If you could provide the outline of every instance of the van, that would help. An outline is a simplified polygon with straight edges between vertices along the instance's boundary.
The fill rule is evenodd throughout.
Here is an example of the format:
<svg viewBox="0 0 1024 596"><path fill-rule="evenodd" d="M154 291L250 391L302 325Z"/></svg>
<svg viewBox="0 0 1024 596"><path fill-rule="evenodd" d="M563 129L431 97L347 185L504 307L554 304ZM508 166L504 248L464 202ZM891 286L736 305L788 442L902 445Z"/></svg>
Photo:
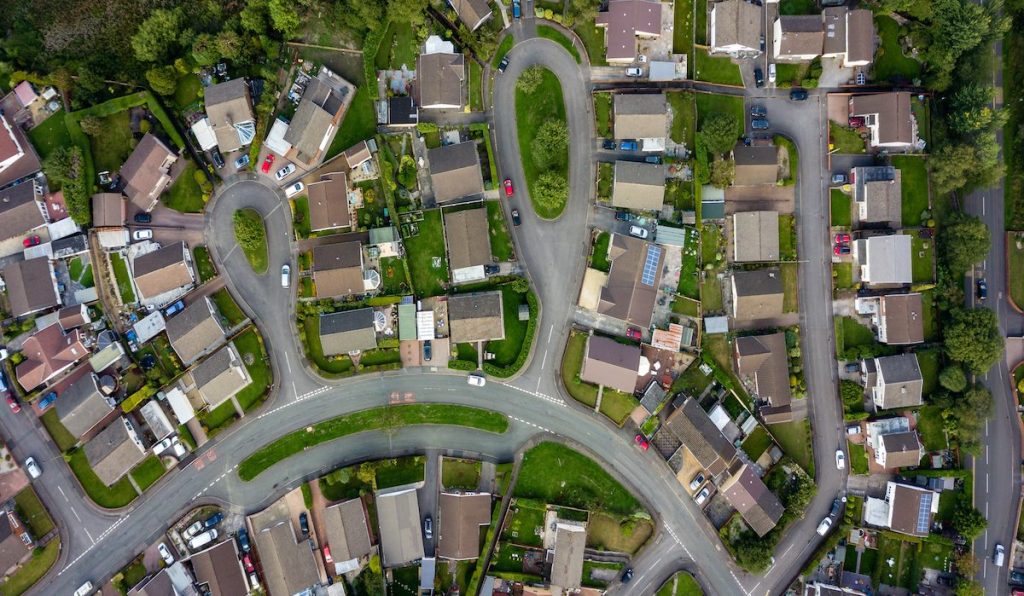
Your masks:
<svg viewBox="0 0 1024 596"><path fill-rule="evenodd" d="M197 550L209 544L218 537L219 533L216 529L212 529L197 535L189 541L188 545L190 549Z"/></svg>
<svg viewBox="0 0 1024 596"><path fill-rule="evenodd" d="M74 593L74 596L87 596L95 591L91 581L87 581L79 587Z"/></svg>
<svg viewBox="0 0 1024 596"><path fill-rule="evenodd" d="M993 564L997 567L1002 567L1004 563L1005 553L1003 545L997 543L995 546L995 550L993 556Z"/></svg>

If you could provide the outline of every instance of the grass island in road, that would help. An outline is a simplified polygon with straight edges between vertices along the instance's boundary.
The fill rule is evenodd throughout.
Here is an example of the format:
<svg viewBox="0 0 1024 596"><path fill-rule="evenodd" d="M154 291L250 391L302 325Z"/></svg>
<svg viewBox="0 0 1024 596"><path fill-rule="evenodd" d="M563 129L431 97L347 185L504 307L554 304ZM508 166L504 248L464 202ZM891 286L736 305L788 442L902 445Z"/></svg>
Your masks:
<svg viewBox="0 0 1024 596"><path fill-rule="evenodd" d="M253 271L259 274L267 273L268 267L268 251L266 231L263 219L259 212L253 209L248 208L236 211L233 216L234 233L236 240L243 251Z"/></svg>
<svg viewBox="0 0 1024 596"><path fill-rule="evenodd" d="M523 79L530 74L525 72L517 83L516 94L516 121L521 160L533 208L539 217L546 219L556 219L564 210L567 199L567 192L554 192L549 195L545 191L546 184L540 183L541 178L560 181L568 189L568 157L567 138L565 148L552 153L549 160L540 159L534 149L534 142L544 123L553 120L566 127L566 111L561 85L554 73L541 67L532 67L540 70L539 83L531 89L522 87ZM545 194L552 198L545 199Z"/></svg>

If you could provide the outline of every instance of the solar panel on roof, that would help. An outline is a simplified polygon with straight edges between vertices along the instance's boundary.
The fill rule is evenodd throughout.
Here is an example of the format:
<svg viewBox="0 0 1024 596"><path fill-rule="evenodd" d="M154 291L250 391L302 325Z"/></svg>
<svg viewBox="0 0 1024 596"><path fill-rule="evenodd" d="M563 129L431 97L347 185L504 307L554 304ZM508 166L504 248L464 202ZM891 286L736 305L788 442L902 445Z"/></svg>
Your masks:
<svg viewBox="0 0 1024 596"><path fill-rule="evenodd" d="M654 285L657 269L661 254L661 248L653 245L648 247L648 250L641 277L641 283L645 285L652 286Z"/></svg>
<svg viewBox="0 0 1024 596"><path fill-rule="evenodd" d="M919 503L919 508L916 525L916 531L919 533L928 533L929 529L929 517L933 495L932 493L924 493Z"/></svg>

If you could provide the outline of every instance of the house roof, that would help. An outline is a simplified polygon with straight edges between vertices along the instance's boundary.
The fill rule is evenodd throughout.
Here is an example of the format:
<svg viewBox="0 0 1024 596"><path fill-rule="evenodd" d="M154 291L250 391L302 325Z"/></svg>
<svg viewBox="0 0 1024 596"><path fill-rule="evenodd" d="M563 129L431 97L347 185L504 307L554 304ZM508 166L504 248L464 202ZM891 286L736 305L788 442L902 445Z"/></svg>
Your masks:
<svg viewBox="0 0 1024 596"><path fill-rule="evenodd" d="M740 186L761 185L766 184L775 185L778 179L778 147L774 145L759 145L745 146L738 143L733 149L733 157L735 165L734 186Z"/></svg>
<svg viewBox="0 0 1024 596"><path fill-rule="evenodd" d="M489 525L491 520L491 495L486 493L442 493L439 498L438 529L438 556L454 560L469 560L478 558L480 553L480 527Z"/></svg>
<svg viewBox="0 0 1024 596"><path fill-rule="evenodd" d="M217 139L217 143L222 151L230 151L238 148L247 143L243 143L236 126L248 122L254 122L255 118L249 93L249 88L244 78L238 78L212 85L205 89L204 98L207 116L212 126Z"/></svg>
<svg viewBox="0 0 1024 596"><path fill-rule="evenodd" d="M779 260L779 214L773 211L756 211L752 212L735 213L733 217L733 232L734 262L751 262L774 261Z"/></svg>
<svg viewBox="0 0 1024 596"><path fill-rule="evenodd" d="M214 408L242 390L251 383L251 378L235 347L233 342L221 348L194 367L190 373L197 390L210 407Z"/></svg>
<svg viewBox="0 0 1024 596"><path fill-rule="evenodd" d="M348 190L346 174L339 172L321 176L319 181L307 184L308 205L311 231L317 231L351 226L351 217L348 205Z"/></svg>
<svg viewBox="0 0 1024 596"><path fill-rule="evenodd" d="M85 324L92 321L89 316L87 307L83 304L62 307L58 312L58 321L62 329L67 331Z"/></svg>
<svg viewBox="0 0 1024 596"><path fill-rule="evenodd" d="M902 484L893 483L893 487L889 502L890 510L890 529L906 534L916 536L928 536L934 515L932 510L933 502L939 500L939 495L930 490Z"/></svg>
<svg viewBox="0 0 1024 596"><path fill-rule="evenodd" d="M21 106L26 107L38 99L39 97L32 85L29 81L23 80L12 90Z"/></svg>
<svg viewBox="0 0 1024 596"><path fill-rule="evenodd" d="M862 223L884 223L895 229L901 227L902 207L901 182L902 178L900 170L890 166L855 167L852 171L854 182L854 198L859 207L863 203L865 214L859 218Z"/></svg>
<svg viewBox="0 0 1024 596"><path fill-rule="evenodd" d="M16 368L16 376L19 383L25 390L31 391L65 369L90 354L82 342L80 333L77 329L65 335L57 322L29 336L22 345L22 353L25 359Z"/></svg>
<svg viewBox="0 0 1024 596"><path fill-rule="evenodd" d="M877 370L877 379L881 386L882 393L880 407L884 409L915 406L922 403L923 378L916 353L908 353L881 357L873 359Z"/></svg>
<svg viewBox="0 0 1024 596"><path fill-rule="evenodd" d="M713 10L714 18L714 26L712 48L722 48L739 47L755 50L760 49L760 39L762 14L761 9L753 4L742 0L727 0L714 4Z"/></svg>
<svg viewBox="0 0 1024 596"><path fill-rule="evenodd" d="M820 15L787 15L776 18L781 28L781 38L777 46L777 56L793 56L820 55L823 50L824 38L822 18Z"/></svg>
<svg viewBox="0 0 1024 596"><path fill-rule="evenodd" d="M736 455L736 448L722 433L695 399L687 400L666 419L665 428L685 446L704 469L716 476L726 471Z"/></svg>
<svg viewBox="0 0 1024 596"><path fill-rule="evenodd" d="M505 333L503 315L503 301L501 291L484 292L453 295L448 298L448 315L451 343L458 343L497 340L504 339Z"/></svg>
<svg viewBox="0 0 1024 596"><path fill-rule="evenodd" d="M29 546L22 541L20 532L15 531L11 524L12 516L10 514L4 515L0 523L0 574L5 573L9 569L13 567L30 552ZM13 519L18 519L14 515Z"/></svg>
<svg viewBox="0 0 1024 596"><path fill-rule="evenodd" d="M300 159L305 162L310 163L318 159L322 151L326 150L325 141L333 125L333 115L313 99L310 93L316 79L312 79L304 94L284 136L284 140L296 150ZM326 85L319 85L329 90Z"/></svg>
<svg viewBox="0 0 1024 596"><path fill-rule="evenodd" d="M919 343L924 342L923 313L923 306L922 295L918 293L894 294L882 296L879 301L879 314L881 322L885 329L885 336L884 343L892 345L899 345Z"/></svg>
<svg viewBox="0 0 1024 596"><path fill-rule="evenodd" d="M881 436L881 442L886 454L886 468L916 467L921 463L922 445L915 430L885 434Z"/></svg>
<svg viewBox="0 0 1024 596"><path fill-rule="evenodd" d="M145 458L145 453L141 446L135 443L127 430L125 418L118 418L109 424L101 431L84 445L84 451L88 462L99 479L106 485L110 486Z"/></svg>
<svg viewBox="0 0 1024 596"><path fill-rule="evenodd" d="M610 0L607 11L598 13L595 24L607 28L605 39L606 59L610 61L632 60L636 55L636 35L659 36L661 32L661 16L662 6L660 2L648 0Z"/></svg>
<svg viewBox="0 0 1024 596"><path fill-rule="evenodd" d="M492 12L487 0L448 0L453 7L458 15L459 19L472 31L476 29L486 19L491 16Z"/></svg>
<svg viewBox="0 0 1024 596"><path fill-rule="evenodd" d="M423 558L424 551L416 489L404 489L387 493L377 493L376 498L382 557L385 567L396 567Z"/></svg>
<svg viewBox="0 0 1024 596"><path fill-rule="evenodd" d="M93 374L87 374L82 376L67 387L60 393L60 397L54 404L57 415L64 427L76 438L80 438L106 417L113 409L107 401L97 385L97 376Z"/></svg>
<svg viewBox="0 0 1024 596"><path fill-rule="evenodd" d="M903 144L910 145L916 142L916 137L911 104L911 96L909 92L888 92L881 93L857 95L851 96L849 114L853 116L875 116L878 144Z"/></svg>
<svg viewBox="0 0 1024 596"><path fill-rule="evenodd" d="M6 284L11 313L15 318L60 305L60 299L56 292L53 269L49 260L45 257L39 257L9 264L3 270L3 279Z"/></svg>
<svg viewBox="0 0 1024 596"><path fill-rule="evenodd" d="M180 241L162 247L154 251L135 257L132 268L136 286L142 298L148 299L179 288L192 285L194 281L193 273L186 256L187 250L185 243Z"/></svg>
<svg viewBox="0 0 1024 596"><path fill-rule="evenodd" d="M23 235L46 224L45 209L37 197L34 186L30 180L16 185L0 189L0 240L6 240Z"/></svg>
<svg viewBox="0 0 1024 596"><path fill-rule="evenodd" d="M657 289L660 283L665 255L662 247L622 234L613 234L609 252L611 267L606 284L602 290L598 309L599 313L645 328L650 326L654 304L657 296Z"/></svg>
<svg viewBox="0 0 1024 596"><path fill-rule="evenodd" d="M0 186L6 185L41 170L41 163L26 134L21 127L5 114L0 114Z"/></svg>
<svg viewBox="0 0 1024 596"><path fill-rule="evenodd" d="M862 273L862 279L865 283L874 285L887 284L909 284L913 281L912 266L912 241L911 236L903 234L893 234L885 236L874 236L864 239L856 240L855 252L861 264L866 266L866 271Z"/></svg>
<svg viewBox="0 0 1024 596"><path fill-rule="evenodd" d="M429 54L422 54L417 59L416 87L419 97L419 105L424 108L441 107L463 107L463 88L466 78L465 57L461 54L438 52Z"/></svg>
<svg viewBox="0 0 1024 596"><path fill-rule="evenodd" d="M450 268L454 271L460 269L492 263L488 217L486 208L481 207L454 212L448 212L444 214L445 237L447 242L448 256Z"/></svg>
<svg viewBox="0 0 1024 596"><path fill-rule="evenodd" d="M126 220L126 201L123 195L119 193L99 193L92 196L92 207L93 225L96 228L109 227L123 227Z"/></svg>
<svg viewBox="0 0 1024 596"><path fill-rule="evenodd" d="M625 94L620 93L614 95L614 135L616 139L664 138L667 134L669 121L667 100L664 93L648 94Z"/></svg>
<svg viewBox="0 0 1024 596"><path fill-rule="evenodd" d="M855 9L848 12L846 18L846 62L871 62L874 57L874 24L872 11L865 9Z"/></svg>
<svg viewBox="0 0 1024 596"><path fill-rule="evenodd" d="M377 347L376 335L374 327L374 311L370 308L341 311L320 315L320 337L323 353L329 355L346 354L350 352L370 350Z"/></svg>
<svg viewBox="0 0 1024 596"><path fill-rule="evenodd" d="M411 96L395 96L388 99L388 122L392 125L414 125L418 123L418 112L415 104Z"/></svg>
<svg viewBox="0 0 1024 596"><path fill-rule="evenodd" d="M748 386L752 387L754 394L774 407L783 407L791 402L791 391L789 381L788 356L784 333L778 332L773 334L737 337L735 341L735 351L738 375Z"/></svg>
<svg viewBox="0 0 1024 596"><path fill-rule="evenodd" d="M430 166L430 174L436 202L442 203L465 197L482 194L484 190L479 156L475 142L469 141L427 150L427 155Z"/></svg>
<svg viewBox="0 0 1024 596"><path fill-rule="evenodd" d="M640 348L634 345L623 344L603 336L593 335L588 338L586 351L580 372L580 377L583 381L616 389L632 395L635 388L641 354Z"/></svg>
<svg viewBox="0 0 1024 596"><path fill-rule="evenodd" d="M173 161L177 159L177 154L159 139L151 133L146 133L121 167L120 173L124 187L124 193L134 204L148 211L158 195L162 190L169 172L163 165L169 159Z"/></svg>
<svg viewBox="0 0 1024 596"><path fill-rule="evenodd" d="M253 535L267 587L270 594L297 594L319 583L320 579L312 548L307 540L298 540L287 505L279 501L267 509L249 517Z"/></svg>
<svg viewBox="0 0 1024 596"><path fill-rule="evenodd" d="M743 464L740 469L722 484L722 491L729 502L741 515L754 532L763 537L777 524L785 509L780 501L769 489L749 464Z"/></svg>
<svg viewBox="0 0 1024 596"><path fill-rule="evenodd" d="M188 559L192 564L197 583L208 587L212 596L246 596L249 592L243 569L239 560L240 554L235 540L226 540L193 555Z"/></svg>
<svg viewBox="0 0 1024 596"><path fill-rule="evenodd" d="M317 246L313 249L313 276L316 287L316 297L327 297L344 296L363 293L365 289L363 278L362 257L361 244L357 241L351 241Z"/></svg>
<svg viewBox="0 0 1024 596"><path fill-rule="evenodd" d="M567 590L571 590L581 587L586 541L586 531L584 526L557 522L555 530L555 542L550 577L550 584Z"/></svg>
<svg viewBox="0 0 1024 596"><path fill-rule="evenodd" d="M612 198L612 206L630 209L658 211L662 208L664 201L666 168L665 164L651 164L643 162L637 162L617 160L614 167L614 182Z"/></svg>
<svg viewBox="0 0 1024 596"><path fill-rule="evenodd" d="M332 557L335 561L343 562L369 555L372 549L368 527L366 512L361 499L356 498L324 508L322 513L326 534L327 543L330 548Z"/></svg>
<svg viewBox="0 0 1024 596"><path fill-rule="evenodd" d="M207 350L224 339L225 332L220 323L219 317L216 313L212 302L209 297L203 297L188 305L184 310L166 321L166 330L171 346L177 354L185 366L192 364Z"/></svg>
<svg viewBox="0 0 1024 596"><path fill-rule="evenodd" d="M779 316L784 312L784 290L780 270L775 267L769 268L746 271L733 271L732 276L732 284L734 297L733 312L734 318L738 320L749 320L769 318Z"/></svg>
<svg viewBox="0 0 1024 596"><path fill-rule="evenodd" d="M342 152L345 157L348 164L349 168L355 168L372 158L372 152L369 145L366 140L362 140Z"/></svg>

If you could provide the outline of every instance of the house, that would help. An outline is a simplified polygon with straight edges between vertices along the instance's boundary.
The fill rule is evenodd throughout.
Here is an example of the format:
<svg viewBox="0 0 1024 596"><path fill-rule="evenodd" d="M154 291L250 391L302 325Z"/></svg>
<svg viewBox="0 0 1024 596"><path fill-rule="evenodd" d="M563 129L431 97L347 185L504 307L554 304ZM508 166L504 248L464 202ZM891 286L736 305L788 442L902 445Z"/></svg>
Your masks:
<svg viewBox="0 0 1024 596"><path fill-rule="evenodd" d="M220 322L220 318L211 299L205 296L188 305L184 310L166 321L166 332L171 346L180 359L183 365L189 366L212 348L221 343L225 336L225 331Z"/></svg>
<svg viewBox="0 0 1024 596"><path fill-rule="evenodd" d="M503 301L501 290L452 295L448 299L449 336L452 343L467 343L502 340L505 336L503 313Z"/></svg>
<svg viewBox="0 0 1024 596"><path fill-rule="evenodd" d="M692 455L703 469L707 470L715 478L726 472L737 455L736 448L722 433L695 399L687 400L665 420L664 431L676 438Z"/></svg>
<svg viewBox="0 0 1024 596"><path fill-rule="evenodd" d="M169 187L172 181L171 168L179 157L170 147L151 133L146 133L121 167L120 174L124 193L132 203L144 211L151 211L156 205L162 192Z"/></svg>
<svg viewBox="0 0 1024 596"><path fill-rule="evenodd" d="M93 372L82 376L67 387L60 394L60 398L54 404L59 421L76 439L81 437L106 418L114 410L100 389L98 376Z"/></svg>
<svg viewBox="0 0 1024 596"><path fill-rule="evenodd" d="M57 284L52 263L46 256L9 263L2 271L3 280L6 285L9 304L13 317L23 317L61 305L61 301L57 291Z"/></svg>
<svg viewBox="0 0 1024 596"><path fill-rule="evenodd" d="M132 269L135 285L138 291L140 301L144 304L162 305L174 300L192 288L196 279L187 245L181 240L155 250L135 257L132 263Z"/></svg>
<svg viewBox="0 0 1024 596"><path fill-rule="evenodd" d="M849 10L843 5L842 7L828 7L823 10L822 17L825 34L822 57L841 59L841 65L845 68L865 66L872 62L874 55L874 29L873 16L870 10L863 9Z"/></svg>
<svg viewBox="0 0 1024 596"><path fill-rule="evenodd" d="M720 53L736 57L747 56L755 56L761 52L760 44L763 15L762 9L752 3L741 0L725 0L714 4L711 12L710 35L710 53Z"/></svg>
<svg viewBox="0 0 1024 596"><path fill-rule="evenodd" d="M733 158L735 165L733 186L775 185L778 181L779 165L778 147L774 145L756 145L746 146L738 143L733 149Z"/></svg>
<svg viewBox="0 0 1024 596"><path fill-rule="evenodd" d="M92 222L94 228L123 228L126 221L126 207L127 203L123 195L119 193L97 193L92 196Z"/></svg>
<svg viewBox="0 0 1024 596"><path fill-rule="evenodd" d="M866 377L874 376L874 383L869 383L872 401L877 409L907 408L922 405L923 379L917 356L914 352L889 356L877 357L872 360L874 371L873 375L868 375L867 362L861 363Z"/></svg>
<svg viewBox="0 0 1024 596"><path fill-rule="evenodd" d="M321 67L316 77L308 79L297 109L279 143L274 143L279 149L287 149L287 158L297 162L305 168L311 168L322 161L338 129L345 112L346 96L354 92L350 84L325 67Z"/></svg>
<svg viewBox="0 0 1024 596"><path fill-rule="evenodd" d="M105 485L110 486L127 473L145 458L146 452L134 428L127 419L120 417L108 425L84 445L84 453L94 473Z"/></svg>
<svg viewBox="0 0 1024 596"><path fill-rule="evenodd" d="M307 184L307 189L310 231L315 232L326 230L351 227L351 215L349 210L347 177L345 173L339 172L321 176L319 181Z"/></svg>
<svg viewBox="0 0 1024 596"><path fill-rule="evenodd" d="M734 262L741 263L775 261L779 261L779 213L772 211L756 211L750 212L737 213L733 215L733 233Z"/></svg>
<svg viewBox="0 0 1024 596"><path fill-rule="evenodd" d="M662 3L651 0L609 0L606 12L598 12L594 25L605 29L606 60L612 64L626 64L634 62L637 55L637 38L647 38L654 39L660 37L661 29Z"/></svg>
<svg viewBox="0 0 1024 596"><path fill-rule="evenodd" d="M895 234L883 236L872 236L868 238L858 239L853 242L853 258L860 267L861 281L868 286L907 284L913 283L911 247L912 240L910 235Z"/></svg>
<svg viewBox="0 0 1024 596"><path fill-rule="evenodd" d="M26 80L23 80L12 90L19 104L23 107L27 107L39 100L40 98L30 82Z"/></svg>
<svg viewBox="0 0 1024 596"><path fill-rule="evenodd" d="M852 95L849 101L849 115L865 118L865 125L871 132L870 144L871 148L884 148L897 151L910 149L916 146L918 139L918 125L912 111L910 92L888 92L883 93Z"/></svg>
<svg viewBox="0 0 1024 596"><path fill-rule="evenodd" d="M328 356L355 353L377 348L376 334L374 326L374 311L370 308L361 308L353 310L342 311L320 315L320 327L319 336L324 355Z"/></svg>
<svg viewBox="0 0 1024 596"><path fill-rule="evenodd" d="M569 593L581 587L586 541L586 526L571 523L557 522L555 526L555 538L553 552L551 557L550 585L555 588L556 593Z"/></svg>
<svg viewBox="0 0 1024 596"><path fill-rule="evenodd" d="M65 332L70 330L92 322L88 308L85 303L61 308L56 314L58 323Z"/></svg>
<svg viewBox="0 0 1024 596"><path fill-rule="evenodd" d="M720 485L720 490L724 495L726 499L740 514L749 527L758 535L762 537L775 527L785 510L779 499L769 489L755 471L752 465L744 463L740 468Z"/></svg>
<svg viewBox="0 0 1024 596"><path fill-rule="evenodd" d="M660 283L665 255L661 247L632 237L620 234L613 234L609 249L609 258L611 265L607 280L601 291L597 311L601 314L624 321L642 328L650 328L654 304L657 297L657 289Z"/></svg>
<svg viewBox="0 0 1024 596"><path fill-rule="evenodd" d="M733 272L731 278L733 318L737 320L752 320L778 317L784 313L784 290L780 270L774 267L770 268L745 271L741 270Z"/></svg>
<svg viewBox="0 0 1024 596"><path fill-rule="evenodd" d="M248 516L247 523L258 554L263 573L261 575L269 594L281 594L288 595L304 593L320 583L320 576L315 558L313 543L298 533L288 506L283 499L277 501L265 510Z"/></svg>
<svg viewBox="0 0 1024 596"><path fill-rule="evenodd" d="M415 89L418 93L418 105L424 109L461 109L465 104L467 72L464 56L460 53L455 53L452 42L445 42L435 35L426 40L424 52L418 57Z"/></svg>
<svg viewBox="0 0 1024 596"><path fill-rule="evenodd" d="M475 141L469 141L427 150L427 159L429 163L431 184L433 188L435 201L440 204L467 197L481 196L484 191L480 160Z"/></svg>
<svg viewBox="0 0 1024 596"><path fill-rule="evenodd" d="M938 511L940 494L927 489L888 481L884 499L867 497L864 506L864 521L868 524L880 527L911 536L924 537L928 536L933 520Z"/></svg>
<svg viewBox="0 0 1024 596"><path fill-rule="evenodd" d="M778 332L772 334L737 337L735 341L734 354L737 374L753 396L776 408L789 406L791 399L791 390L789 380L788 355L784 332Z"/></svg>
<svg viewBox="0 0 1024 596"><path fill-rule="evenodd" d="M492 11L487 0L448 0L448 4L455 10L459 18L471 32L477 29L492 16Z"/></svg>
<svg viewBox="0 0 1024 596"><path fill-rule="evenodd" d="M484 266L492 262L488 217L486 208L481 207L454 212L443 212L445 238L452 280L456 283L484 280L486 276Z"/></svg>
<svg viewBox="0 0 1024 596"><path fill-rule="evenodd" d="M372 155L376 148L375 141L371 141L363 140L356 143L342 152L347 164L350 169L356 169L372 159ZM371 150L371 143L374 145Z"/></svg>
<svg viewBox="0 0 1024 596"><path fill-rule="evenodd" d="M862 224L879 224L898 230L901 226L902 212L901 171L891 166L868 166L852 168L851 173L854 203L857 209L858 220Z"/></svg>
<svg viewBox="0 0 1024 596"><path fill-rule="evenodd" d="M192 565L196 582L201 587L205 587L212 596L246 596L249 591L243 567L240 560L241 556L235 540L225 540L191 556L188 560Z"/></svg>
<svg viewBox="0 0 1024 596"><path fill-rule="evenodd" d="M774 23L773 42L773 55L776 61L809 61L821 55L823 50L824 36L822 17L818 15L787 15L777 17Z"/></svg>
<svg viewBox="0 0 1024 596"><path fill-rule="evenodd" d="M326 542L334 562L334 573L340 575L359 568L359 561L373 552L372 548L367 515L361 499L355 498L326 507L322 512Z"/></svg>
<svg viewBox="0 0 1024 596"><path fill-rule="evenodd" d="M422 531L420 525L421 519L416 488L398 488L376 493L377 512L380 535L380 546L384 567L399 567L423 558L424 554Z"/></svg>
<svg viewBox="0 0 1024 596"><path fill-rule="evenodd" d="M617 160L614 167L614 183L611 203L613 207L637 210L659 211L663 208L665 189L666 165L640 162Z"/></svg>
<svg viewBox="0 0 1024 596"><path fill-rule="evenodd" d="M180 383L184 391L189 392L194 391L208 406L211 411L238 393L253 381L233 342L218 350L194 367L184 375Z"/></svg>
<svg viewBox="0 0 1024 596"><path fill-rule="evenodd" d="M49 219L45 205L42 200L42 194L34 182L28 181L15 185L0 189L0 242L15 239L19 240L13 244L12 250L4 250L10 254L18 253L23 248L21 242L22 237L38 231L48 223Z"/></svg>
<svg viewBox="0 0 1024 596"><path fill-rule="evenodd" d="M411 96L394 96L388 99L388 118L387 125L394 127L410 127L419 124L418 110Z"/></svg>
<svg viewBox="0 0 1024 596"><path fill-rule="evenodd" d="M22 343L22 353L24 360L16 366L16 378L23 389L31 391L70 368L79 361L89 355L89 351L84 347L82 334L77 329L65 335L58 324L54 323L30 336Z"/></svg>
<svg viewBox="0 0 1024 596"><path fill-rule="evenodd" d="M889 418L867 422L865 428L867 443L872 449L875 462L883 468L894 469L919 466L925 451L915 430L911 430L908 418L904 416Z"/></svg>
<svg viewBox="0 0 1024 596"><path fill-rule="evenodd" d="M438 505L438 555L443 558L456 561L477 559L480 555L481 529L491 524L491 495L487 493L441 493Z"/></svg>
<svg viewBox="0 0 1024 596"><path fill-rule="evenodd" d="M41 170L41 162L25 133L15 121L7 114L0 113L0 188Z"/></svg>
<svg viewBox="0 0 1024 596"><path fill-rule="evenodd" d="M640 363L641 351L639 347L620 343L604 336L592 335L588 338L580 372L581 381L616 389L631 395L634 391Z"/></svg>
<svg viewBox="0 0 1024 596"><path fill-rule="evenodd" d="M4 510L0 522L0 577L7 577L7 572L12 572L18 564L32 553L32 540L25 527L13 510Z"/></svg>
<svg viewBox="0 0 1024 596"><path fill-rule="evenodd" d="M313 277L317 298L338 298L366 293L366 285L364 281L363 254L360 242L355 241L315 246L313 252Z"/></svg>
<svg viewBox="0 0 1024 596"><path fill-rule="evenodd" d="M923 313L923 302L921 293L910 293L908 294L893 294L881 296L878 301L878 308L876 320L879 342L891 345L906 345L924 342Z"/></svg>
<svg viewBox="0 0 1024 596"><path fill-rule="evenodd" d="M668 135L669 119L667 99L664 93L652 94L625 94L619 93L614 96L613 106L614 110L614 138L619 139L635 139L641 142L643 151L659 151L664 150L665 137Z"/></svg>
<svg viewBox="0 0 1024 596"><path fill-rule="evenodd" d="M253 141L256 133L256 123L249 86L244 78L237 78L225 82L214 84L205 88L204 97L207 117L216 139L216 144L222 152L231 152L248 145ZM204 151L211 148L203 147Z"/></svg>

